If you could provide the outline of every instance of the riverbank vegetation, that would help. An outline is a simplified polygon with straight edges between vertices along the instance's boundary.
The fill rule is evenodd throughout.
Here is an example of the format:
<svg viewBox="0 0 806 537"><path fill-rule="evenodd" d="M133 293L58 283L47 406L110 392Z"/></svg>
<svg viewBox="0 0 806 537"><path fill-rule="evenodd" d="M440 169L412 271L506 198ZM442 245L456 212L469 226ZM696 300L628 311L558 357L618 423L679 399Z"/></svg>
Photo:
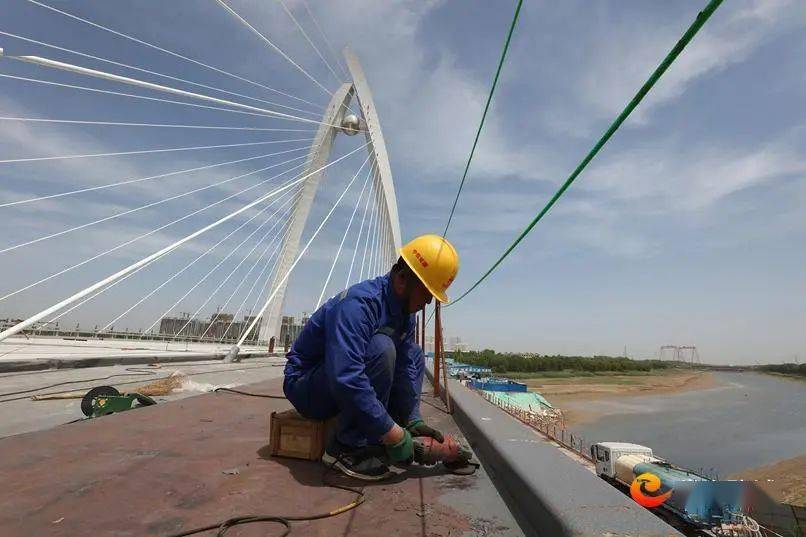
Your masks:
<svg viewBox="0 0 806 537"><path fill-rule="evenodd" d="M544 377L555 378L615 374L626 375L633 374L638 375L679 366L676 362L653 360L635 360L624 357L596 356L592 357L530 354L498 353L490 349L479 351L468 351L455 354L454 358L458 361L469 364L489 367L497 374L506 374L512 378L523 378Z"/></svg>
<svg viewBox="0 0 806 537"><path fill-rule="evenodd" d="M769 364L756 366L756 369L767 373L772 373L806 379L806 364L786 363L781 364Z"/></svg>

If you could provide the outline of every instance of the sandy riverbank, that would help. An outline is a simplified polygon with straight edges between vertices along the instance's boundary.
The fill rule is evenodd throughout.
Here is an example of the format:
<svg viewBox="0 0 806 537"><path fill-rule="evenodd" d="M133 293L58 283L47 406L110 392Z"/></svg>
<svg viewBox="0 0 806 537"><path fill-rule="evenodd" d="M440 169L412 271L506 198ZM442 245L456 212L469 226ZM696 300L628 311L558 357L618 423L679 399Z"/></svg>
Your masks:
<svg viewBox="0 0 806 537"><path fill-rule="evenodd" d="M792 458L784 460L771 464L743 471L730 476L734 479L757 480L757 485L773 498L778 501L806 508L806 454Z"/></svg>
<svg viewBox="0 0 806 537"><path fill-rule="evenodd" d="M578 403L605 399L625 397L639 397L643 395L675 394L693 390L709 389L718 386L719 382L712 373L700 371L680 370L672 370L646 375L622 375L560 378L538 378L521 380L528 385L530 390L541 392L554 406L563 410L566 425L572 425L595 420L605 414L594 405L582 405Z"/></svg>

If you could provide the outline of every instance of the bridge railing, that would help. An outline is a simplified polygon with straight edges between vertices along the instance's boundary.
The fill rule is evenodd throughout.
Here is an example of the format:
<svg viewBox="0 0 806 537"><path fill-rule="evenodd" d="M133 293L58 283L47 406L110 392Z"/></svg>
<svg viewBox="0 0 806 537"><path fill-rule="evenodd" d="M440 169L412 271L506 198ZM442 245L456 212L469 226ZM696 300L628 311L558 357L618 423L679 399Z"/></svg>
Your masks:
<svg viewBox="0 0 806 537"><path fill-rule="evenodd" d="M586 460L593 462L591 454L591 443L582 436L564 428L564 422L561 412L557 411L551 412L536 412L532 410L528 410L513 404L494 392L479 390L474 390L483 398L500 408L510 415L559 444L565 448L574 452Z"/></svg>

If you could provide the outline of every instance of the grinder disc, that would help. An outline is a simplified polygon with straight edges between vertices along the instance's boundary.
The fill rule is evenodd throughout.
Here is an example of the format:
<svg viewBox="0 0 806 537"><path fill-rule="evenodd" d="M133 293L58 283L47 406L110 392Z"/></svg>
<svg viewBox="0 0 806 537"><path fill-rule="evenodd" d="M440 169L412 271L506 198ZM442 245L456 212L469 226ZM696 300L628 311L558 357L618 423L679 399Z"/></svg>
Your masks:
<svg viewBox="0 0 806 537"><path fill-rule="evenodd" d="M463 461L447 462L442 463L449 472L455 475L461 475L465 476L474 474L480 465L479 463L471 460L461 460Z"/></svg>

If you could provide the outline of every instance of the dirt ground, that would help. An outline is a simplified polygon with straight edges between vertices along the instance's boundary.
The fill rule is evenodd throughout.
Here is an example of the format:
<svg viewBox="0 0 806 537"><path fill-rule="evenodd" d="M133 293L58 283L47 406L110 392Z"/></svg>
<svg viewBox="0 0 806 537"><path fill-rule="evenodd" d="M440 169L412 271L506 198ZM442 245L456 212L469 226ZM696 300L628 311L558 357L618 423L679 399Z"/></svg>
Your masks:
<svg viewBox="0 0 806 537"><path fill-rule="evenodd" d="M646 375L622 375L560 378L538 378L521 380L528 385L530 390L540 392L555 406L563 410L566 426L594 420L601 416L594 407L575 405L570 409L567 404L617 397L681 393L687 391L712 388L718 385L717 379L710 372L683 370L672 370Z"/></svg>
<svg viewBox="0 0 806 537"><path fill-rule="evenodd" d="M806 455L801 455L796 457L748 470L742 471L730 477L734 479L757 480L757 485L775 499L782 502L803 507L806 507Z"/></svg>

